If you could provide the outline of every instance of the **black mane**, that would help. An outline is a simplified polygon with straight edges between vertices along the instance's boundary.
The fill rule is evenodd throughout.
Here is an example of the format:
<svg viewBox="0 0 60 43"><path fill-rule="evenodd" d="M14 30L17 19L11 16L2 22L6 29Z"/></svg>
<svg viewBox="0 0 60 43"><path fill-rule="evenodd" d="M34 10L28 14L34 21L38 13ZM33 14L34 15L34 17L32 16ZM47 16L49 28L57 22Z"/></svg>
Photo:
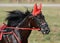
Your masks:
<svg viewBox="0 0 60 43"><path fill-rule="evenodd" d="M12 20L13 19L14 20L22 18L24 18L28 15L23 13L25 12L22 12L18 10L13 10L15 11L8 11L9 14L8 15L6 19L7 20Z"/></svg>
<svg viewBox="0 0 60 43"><path fill-rule="evenodd" d="M5 20L9 21L8 22L7 25L10 26L15 26L19 24L17 23L20 23L29 13L29 11L26 11L25 13L21 11L17 10L13 10L15 11L8 11L9 14L8 15Z"/></svg>

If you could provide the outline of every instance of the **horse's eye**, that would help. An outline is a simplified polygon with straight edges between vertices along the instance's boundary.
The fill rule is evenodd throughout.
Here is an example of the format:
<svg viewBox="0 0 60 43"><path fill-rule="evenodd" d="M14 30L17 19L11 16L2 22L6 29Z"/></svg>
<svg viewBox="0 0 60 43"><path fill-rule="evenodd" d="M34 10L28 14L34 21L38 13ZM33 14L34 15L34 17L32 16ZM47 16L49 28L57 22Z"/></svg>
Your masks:
<svg viewBox="0 0 60 43"><path fill-rule="evenodd" d="M36 18L40 19L40 16L36 16Z"/></svg>

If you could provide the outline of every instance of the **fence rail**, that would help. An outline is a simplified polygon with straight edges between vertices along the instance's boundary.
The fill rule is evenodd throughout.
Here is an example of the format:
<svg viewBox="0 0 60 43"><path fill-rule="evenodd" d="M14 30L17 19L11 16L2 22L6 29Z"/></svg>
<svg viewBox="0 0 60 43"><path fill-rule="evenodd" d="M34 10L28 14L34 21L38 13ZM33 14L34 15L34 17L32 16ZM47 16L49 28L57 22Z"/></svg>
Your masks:
<svg viewBox="0 0 60 43"><path fill-rule="evenodd" d="M27 7L33 7L34 4L0 4L0 7L22 7L20 6ZM60 7L60 4L42 4L43 7Z"/></svg>

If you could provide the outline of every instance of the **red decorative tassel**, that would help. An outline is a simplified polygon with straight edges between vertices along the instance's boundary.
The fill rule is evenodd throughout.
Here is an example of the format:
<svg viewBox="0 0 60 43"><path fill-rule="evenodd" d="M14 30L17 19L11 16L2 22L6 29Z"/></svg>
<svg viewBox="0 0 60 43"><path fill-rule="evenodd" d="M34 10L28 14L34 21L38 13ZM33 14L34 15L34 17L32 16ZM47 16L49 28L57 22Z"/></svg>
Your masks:
<svg viewBox="0 0 60 43"><path fill-rule="evenodd" d="M37 4L35 4L33 10L32 15L35 16L37 14L35 14L37 11Z"/></svg>
<svg viewBox="0 0 60 43"><path fill-rule="evenodd" d="M38 9L41 10L42 10L42 4L41 2L39 7L38 5Z"/></svg>
<svg viewBox="0 0 60 43"><path fill-rule="evenodd" d="M42 8L42 4L39 4L41 5L37 7L37 4L35 4L34 7L32 14L34 16L36 16L41 13ZM39 8L38 9L38 7L39 7Z"/></svg>

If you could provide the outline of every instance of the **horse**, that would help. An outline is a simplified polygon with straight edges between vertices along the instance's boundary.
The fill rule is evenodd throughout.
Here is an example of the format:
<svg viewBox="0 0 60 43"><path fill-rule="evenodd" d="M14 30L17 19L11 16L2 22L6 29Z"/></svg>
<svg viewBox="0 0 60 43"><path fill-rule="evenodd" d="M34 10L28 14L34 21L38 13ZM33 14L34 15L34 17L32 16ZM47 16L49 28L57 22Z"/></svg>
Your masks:
<svg viewBox="0 0 60 43"><path fill-rule="evenodd" d="M36 4L34 5L34 8L32 12L30 12L28 10L24 14L23 12L16 10L15 11L9 11L9 14L8 17L6 19L7 20L7 26L9 26L9 27L15 27L18 28L19 27L19 28L33 28L34 27L34 28L39 28L40 30L39 31L41 31L43 34L49 34L50 30L48 25L43 14L42 14L41 8L39 9L39 8L38 9ZM28 38L31 33L32 30L18 30L16 31L16 30L14 30L16 34L16 32L19 39L20 39L21 43L28 43ZM10 41L12 41L11 39L14 39L12 43L20 43L16 41L16 39L15 38L13 38L14 36L12 38L8 36L10 38ZM11 31L11 29L10 30L9 29L6 29L8 31L8 30ZM15 40L15 41L14 40Z"/></svg>

